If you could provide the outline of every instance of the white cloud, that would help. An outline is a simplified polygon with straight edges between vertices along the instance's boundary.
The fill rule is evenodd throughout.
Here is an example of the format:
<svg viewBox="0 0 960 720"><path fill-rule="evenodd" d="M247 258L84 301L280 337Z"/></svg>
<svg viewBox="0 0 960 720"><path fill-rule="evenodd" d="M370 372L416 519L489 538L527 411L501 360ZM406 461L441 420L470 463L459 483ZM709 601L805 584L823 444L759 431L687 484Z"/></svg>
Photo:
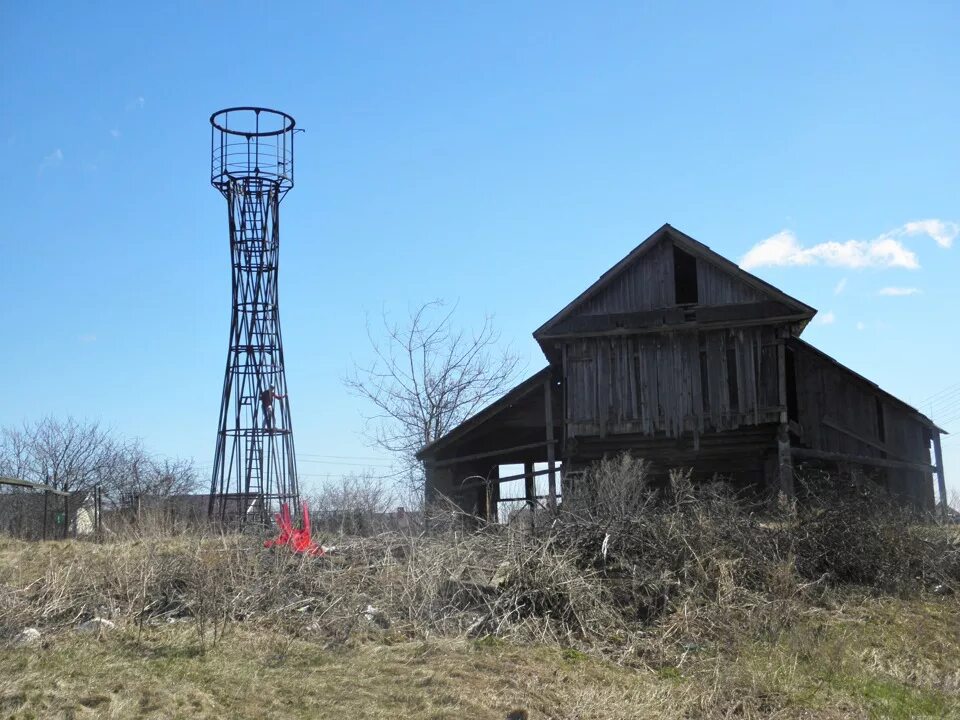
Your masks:
<svg viewBox="0 0 960 720"><path fill-rule="evenodd" d="M818 324L825 325L831 325L835 323L836 319L835 313L831 310L821 314L818 314L815 318L814 322Z"/></svg>
<svg viewBox="0 0 960 720"><path fill-rule="evenodd" d="M928 219L909 222L893 232L907 236L926 235L930 237L942 248L950 248L954 240L960 233L960 224L936 219Z"/></svg>
<svg viewBox="0 0 960 720"><path fill-rule="evenodd" d="M788 229L762 241L749 250L740 262L741 268L750 269L767 266L801 266L823 264L831 266L857 269L869 267L897 267L916 269L919 265L916 255L897 240L884 236L872 241L851 240L844 242L829 241L806 248L800 245L795 235Z"/></svg>
<svg viewBox="0 0 960 720"><path fill-rule="evenodd" d="M834 289L834 295L840 295L845 289L847 282L847 277L843 277L837 284Z"/></svg>
<svg viewBox="0 0 960 720"><path fill-rule="evenodd" d="M44 157L39 167L40 172L46 169L60 165L64 159L64 155L61 149L57 148L51 153Z"/></svg>
<svg viewBox="0 0 960 720"><path fill-rule="evenodd" d="M922 235L930 237L942 248L949 248L960 232L960 224L934 219L908 222L869 241L858 240L830 241L804 247L791 230L784 230L754 245L742 258L740 263L744 270L768 266L804 266L821 264L831 266L858 269L871 267L917 269L920 265L917 255L902 242L904 238ZM834 293L842 292L845 282L841 281Z"/></svg>
<svg viewBox="0 0 960 720"><path fill-rule="evenodd" d="M904 296L908 296L921 293L920 289L912 287L884 287L878 293L879 295L897 297Z"/></svg>

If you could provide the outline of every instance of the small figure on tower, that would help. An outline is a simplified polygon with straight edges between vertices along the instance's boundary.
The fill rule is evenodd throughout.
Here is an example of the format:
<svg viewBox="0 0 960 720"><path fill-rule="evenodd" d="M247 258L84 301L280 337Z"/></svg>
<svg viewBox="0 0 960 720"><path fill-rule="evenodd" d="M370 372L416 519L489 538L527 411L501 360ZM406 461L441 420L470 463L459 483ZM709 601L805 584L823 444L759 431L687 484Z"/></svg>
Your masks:
<svg viewBox="0 0 960 720"><path fill-rule="evenodd" d="M286 395L277 394L274 384L260 393L260 399L263 411L264 425L265 429L273 429L274 425L274 413L273 404L275 400L279 399L281 400L286 398Z"/></svg>

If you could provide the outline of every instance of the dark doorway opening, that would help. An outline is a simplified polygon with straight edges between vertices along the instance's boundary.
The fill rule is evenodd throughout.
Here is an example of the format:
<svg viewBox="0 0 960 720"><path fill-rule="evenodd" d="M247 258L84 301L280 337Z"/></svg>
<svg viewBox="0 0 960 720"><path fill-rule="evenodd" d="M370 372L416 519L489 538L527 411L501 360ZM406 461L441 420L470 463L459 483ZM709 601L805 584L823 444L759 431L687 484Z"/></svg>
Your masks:
<svg viewBox="0 0 960 720"><path fill-rule="evenodd" d="M697 263L695 257L674 246L674 265L675 299L676 305L698 304L698 292Z"/></svg>

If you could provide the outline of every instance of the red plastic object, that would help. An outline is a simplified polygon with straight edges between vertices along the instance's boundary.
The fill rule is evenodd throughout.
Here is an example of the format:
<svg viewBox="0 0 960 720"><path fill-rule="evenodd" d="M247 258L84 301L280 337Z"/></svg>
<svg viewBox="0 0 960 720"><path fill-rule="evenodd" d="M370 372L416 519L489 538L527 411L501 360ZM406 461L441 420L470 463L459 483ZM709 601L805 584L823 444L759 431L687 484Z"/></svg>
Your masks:
<svg viewBox="0 0 960 720"><path fill-rule="evenodd" d="M280 513L275 516L280 533L275 539L265 541L264 546L268 548L283 546L288 546L295 553L307 554L320 557L325 554L324 548L318 545L312 540L308 508L305 501L302 505L302 527L294 529L288 503L282 503Z"/></svg>

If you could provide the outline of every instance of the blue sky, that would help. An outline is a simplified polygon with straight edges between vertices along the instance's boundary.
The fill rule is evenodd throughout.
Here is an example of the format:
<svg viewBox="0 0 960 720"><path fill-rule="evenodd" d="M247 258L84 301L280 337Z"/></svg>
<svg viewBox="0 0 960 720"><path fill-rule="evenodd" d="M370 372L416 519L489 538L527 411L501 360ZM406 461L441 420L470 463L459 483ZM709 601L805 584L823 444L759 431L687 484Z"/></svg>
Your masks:
<svg viewBox="0 0 960 720"><path fill-rule="evenodd" d="M99 421L163 454L193 457L205 471L212 459L229 316L229 273L225 201L209 185L209 113L224 106L255 104L284 109L298 120L297 186L282 204L281 306L293 416L305 479L389 464L360 438L360 407L339 382L352 361L369 355L364 319L437 297L459 302L458 318L469 326L489 311L532 371L543 362L530 333L660 225L667 221L822 311L804 337L893 393L920 405L960 435L960 380L955 313L960 306L960 239L950 242L960 218L960 55L956 41L960 10L952 3L807 3L800 7L661 3L293 3L6 3L0 4L0 217L0 280L3 284L0 425L67 413ZM949 484L960 492L960 442L951 436L945 443Z"/></svg>

